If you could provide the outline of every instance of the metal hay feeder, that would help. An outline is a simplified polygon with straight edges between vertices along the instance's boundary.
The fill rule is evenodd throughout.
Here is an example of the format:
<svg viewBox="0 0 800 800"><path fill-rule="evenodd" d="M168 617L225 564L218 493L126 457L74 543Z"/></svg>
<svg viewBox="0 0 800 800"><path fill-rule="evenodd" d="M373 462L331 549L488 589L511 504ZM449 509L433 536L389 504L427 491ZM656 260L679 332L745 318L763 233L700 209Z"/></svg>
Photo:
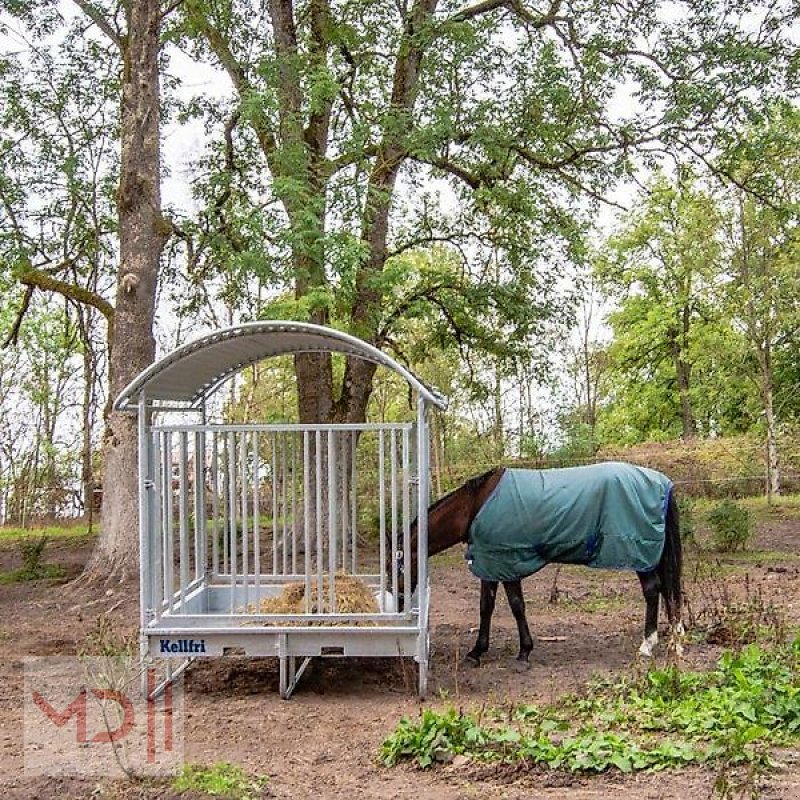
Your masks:
<svg viewBox="0 0 800 800"><path fill-rule="evenodd" d="M429 409L445 403L409 371L375 347L340 331L305 323L269 321L245 324L218 331L178 348L141 373L116 399L115 409L138 413L139 465L141 658L166 660L166 679L151 694L156 694L195 658L221 656L233 650L251 656L276 656L280 662L280 693L287 699L313 656L412 656L418 664L419 696L426 693L428 660L427 508L429 497ZM374 424L210 424L207 419L207 401L230 377L245 367L272 356L325 351L368 360L400 374L416 395L417 422ZM336 576L344 573L358 578L373 590L378 604L376 613L336 613ZM403 553L403 563L412 564L410 526L418 513L418 585L413 595L405 594L402 612L385 601L389 593L396 602L401 584L397 558L387 559L387 553ZM305 611L299 614L265 614L258 611L260 600L278 595L287 583L305 583ZM362 531L370 515L377 538ZM327 601L320 610L310 602L324 593ZM197 423L185 424L187 413L198 415Z"/></svg>

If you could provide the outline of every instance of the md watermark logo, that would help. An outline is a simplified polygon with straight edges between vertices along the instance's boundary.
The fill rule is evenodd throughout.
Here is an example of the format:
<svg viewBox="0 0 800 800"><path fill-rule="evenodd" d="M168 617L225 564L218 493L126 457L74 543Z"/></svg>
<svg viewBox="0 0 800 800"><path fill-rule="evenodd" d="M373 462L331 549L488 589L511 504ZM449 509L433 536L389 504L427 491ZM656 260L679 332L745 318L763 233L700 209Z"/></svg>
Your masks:
<svg viewBox="0 0 800 800"><path fill-rule="evenodd" d="M167 775L177 773L183 762L184 693L181 679L169 684L155 698L147 699L142 691L142 679L146 683L148 696L158 687L156 672L152 669L142 670L136 659L125 656L71 658L61 657L31 658L24 661L24 770L28 775Z"/></svg>

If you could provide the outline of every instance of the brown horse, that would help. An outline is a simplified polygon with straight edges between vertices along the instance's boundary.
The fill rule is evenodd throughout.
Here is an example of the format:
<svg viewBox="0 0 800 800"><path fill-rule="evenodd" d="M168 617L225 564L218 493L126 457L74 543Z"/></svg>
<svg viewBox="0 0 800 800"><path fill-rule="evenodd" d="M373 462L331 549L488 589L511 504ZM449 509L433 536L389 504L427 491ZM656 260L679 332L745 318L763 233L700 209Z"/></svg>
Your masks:
<svg viewBox="0 0 800 800"><path fill-rule="evenodd" d="M644 635L639 651L642 656L651 656L658 639L658 621L659 597L662 597L671 632L675 635L676 648L680 653L681 615L681 545L677 504L669 481L659 473L645 471L664 480L669 487L665 495L662 515L663 541L660 557L654 568L637 570L646 605ZM469 480L462 486L436 501L428 508L428 555L432 556L459 543L472 544L470 533L476 517L492 495L506 472L505 468L497 467ZM491 618L494 610L498 583L502 583L519 632L519 652L517 660L526 667L534 643L527 622L521 581L530 571L512 579L492 580L481 578L480 609L480 623L477 641L465 658L476 667L489 646ZM412 593L417 583L416 522L412 526L412 563L408 565L399 564L401 576L410 575ZM548 558L550 563L583 563L591 566L591 558L573 553ZM546 470L539 474L553 475L568 470ZM618 465L627 469L643 471L631 465ZM402 562L402 552L393 556ZM597 505L607 501L598 497ZM592 470L587 467L574 470Z"/></svg>

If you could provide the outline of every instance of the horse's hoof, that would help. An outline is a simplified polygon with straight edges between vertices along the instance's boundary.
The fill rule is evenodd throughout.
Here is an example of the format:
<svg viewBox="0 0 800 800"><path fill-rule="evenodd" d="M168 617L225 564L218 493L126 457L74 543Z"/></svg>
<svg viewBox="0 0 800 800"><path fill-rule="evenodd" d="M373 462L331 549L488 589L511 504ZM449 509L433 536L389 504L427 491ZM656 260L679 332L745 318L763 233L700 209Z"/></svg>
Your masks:
<svg viewBox="0 0 800 800"><path fill-rule="evenodd" d="M480 667L480 657L471 653L465 657L466 663L471 666L475 668Z"/></svg>
<svg viewBox="0 0 800 800"><path fill-rule="evenodd" d="M515 664L515 668L516 672L523 673L529 671L531 667L531 665L527 658L517 658Z"/></svg>

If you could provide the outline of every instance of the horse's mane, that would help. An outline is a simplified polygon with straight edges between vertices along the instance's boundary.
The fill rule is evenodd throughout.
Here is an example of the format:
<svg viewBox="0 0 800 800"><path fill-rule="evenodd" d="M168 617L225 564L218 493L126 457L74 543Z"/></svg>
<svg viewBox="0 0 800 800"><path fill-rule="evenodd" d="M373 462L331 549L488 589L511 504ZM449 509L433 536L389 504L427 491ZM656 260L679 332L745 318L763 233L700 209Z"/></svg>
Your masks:
<svg viewBox="0 0 800 800"><path fill-rule="evenodd" d="M496 466L480 475L476 476L469 479L462 485L441 497L432 503L428 509L429 513L435 510L459 493L466 490L469 494L473 495L494 475L503 468Z"/></svg>

